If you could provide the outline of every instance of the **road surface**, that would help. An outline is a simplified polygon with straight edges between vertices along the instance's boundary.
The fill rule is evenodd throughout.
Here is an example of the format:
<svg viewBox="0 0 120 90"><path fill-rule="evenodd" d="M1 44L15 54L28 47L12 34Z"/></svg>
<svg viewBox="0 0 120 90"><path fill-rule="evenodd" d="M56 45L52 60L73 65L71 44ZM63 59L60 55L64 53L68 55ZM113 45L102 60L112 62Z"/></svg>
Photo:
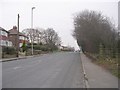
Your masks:
<svg viewBox="0 0 120 90"><path fill-rule="evenodd" d="M5 88L83 88L85 87L83 73L82 66L80 58L80 53L74 52L60 52L58 53L48 54L37 57L33 57L33 58L17 60L13 61L5 62L2 63L2 80L2 87Z"/></svg>

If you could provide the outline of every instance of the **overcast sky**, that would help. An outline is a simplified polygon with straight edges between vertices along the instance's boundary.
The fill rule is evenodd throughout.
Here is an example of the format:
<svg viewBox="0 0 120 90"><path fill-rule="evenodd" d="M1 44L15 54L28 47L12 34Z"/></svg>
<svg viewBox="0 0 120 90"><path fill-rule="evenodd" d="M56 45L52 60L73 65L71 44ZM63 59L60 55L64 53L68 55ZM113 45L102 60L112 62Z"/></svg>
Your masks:
<svg viewBox="0 0 120 90"><path fill-rule="evenodd" d="M44 29L48 28L52 28L58 33L61 38L63 46L64 45L69 45L75 47L77 50L78 48L76 41L72 36L72 32L74 28L73 23L73 18L75 14L80 12L86 9L91 10L99 11L102 12L103 15L110 17L111 21L117 26L118 22L118 0L79 0L0 0L0 12L1 10L0 17L0 27L2 27L7 30L11 29L14 25L17 25L17 15L19 12L20 16L20 31L21 31L26 28L30 28L31 26L31 9L33 6L37 8L34 9L34 13L33 20L34 18L33 27L45 28Z"/></svg>

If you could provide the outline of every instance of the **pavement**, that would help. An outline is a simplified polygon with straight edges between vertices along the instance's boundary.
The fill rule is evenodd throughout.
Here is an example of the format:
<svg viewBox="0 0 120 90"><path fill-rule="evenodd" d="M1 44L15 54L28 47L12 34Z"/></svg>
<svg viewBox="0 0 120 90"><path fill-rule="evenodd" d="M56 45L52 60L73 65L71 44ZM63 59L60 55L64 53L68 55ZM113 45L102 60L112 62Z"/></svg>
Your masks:
<svg viewBox="0 0 120 90"><path fill-rule="evenodd" d="M44 55L42 54L38 55L28 56L21 56L13 58L4 58L0 59L0 62L4 62L11 61L15 60L26 59L39 56Z"/></svg>
<svg viewBox="0 0 120 90"><path fill-rule="evenodd" d="M91 60L82 53L80 54L82 62L83 65L86 78L86 83L88 88L118 88L118 78L114 76L106 70L103 68L93 63L92 62Z"/></svg>
<svg viewBox="0 0 120 90"><path fill-rule="evenodd" d="M58 52L60 53L47 54L37 57L32 58L28 58L19 60L16 60L8 62L2 62L2 87L5 88L85 88L84 76L83 73L82 64L80 59L80 55L79 53L71 52Z"/></svg>
<svg viewBox="0 0 120 90"><path fill-rule="evenodd" d="M9 58L0 59L0 62L4 62L16 60L25 59L27 57L23 56L21 57Z"/></svg>

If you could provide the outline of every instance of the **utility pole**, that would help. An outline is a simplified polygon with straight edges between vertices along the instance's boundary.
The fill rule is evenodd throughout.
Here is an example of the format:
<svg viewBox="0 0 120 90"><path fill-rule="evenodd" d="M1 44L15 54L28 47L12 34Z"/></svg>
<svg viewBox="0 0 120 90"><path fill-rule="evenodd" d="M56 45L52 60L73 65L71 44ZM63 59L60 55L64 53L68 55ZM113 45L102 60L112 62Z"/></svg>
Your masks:
<svg viewBox="0 0 120 90"><path fill-rule="evenodd" d="M35 7L32 7L31 12L31 23L32 35L31 48L32 46L32 56L33 54L33 9L35 9Z"/></svg>
<svg viewBox="0 0 120 90"><path fill-rule="evenodd" d="M17 57L19 57L19 19L20 17L18 13L17 25L17 30L18 28L17 33Z"/></svg>
<svg viewBox="0 0 120 90"><path fill-rule="evenodd" d="M118 61L119 64L119 60L118 60L120 57L120 52L119 54L120 48L119 49L120 36L120 0L118 3L118 21L117 34L117 45L116 54L116 58ZM119 67L118 66L118 68L119 68Z"/></svg>

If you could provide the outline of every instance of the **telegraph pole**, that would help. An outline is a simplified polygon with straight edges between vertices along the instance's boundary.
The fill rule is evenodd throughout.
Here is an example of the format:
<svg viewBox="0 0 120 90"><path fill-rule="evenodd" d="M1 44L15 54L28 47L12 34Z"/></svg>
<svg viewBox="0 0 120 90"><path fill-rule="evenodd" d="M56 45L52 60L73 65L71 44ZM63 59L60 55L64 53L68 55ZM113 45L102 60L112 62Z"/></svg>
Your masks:
<svg viewBox="0 0 120 90"><path fill-rule="evenodd" d="M17 33L17 57L19 57L19 19L20 17L18 13L17 25L17 30L18 28Z"/></svg>

